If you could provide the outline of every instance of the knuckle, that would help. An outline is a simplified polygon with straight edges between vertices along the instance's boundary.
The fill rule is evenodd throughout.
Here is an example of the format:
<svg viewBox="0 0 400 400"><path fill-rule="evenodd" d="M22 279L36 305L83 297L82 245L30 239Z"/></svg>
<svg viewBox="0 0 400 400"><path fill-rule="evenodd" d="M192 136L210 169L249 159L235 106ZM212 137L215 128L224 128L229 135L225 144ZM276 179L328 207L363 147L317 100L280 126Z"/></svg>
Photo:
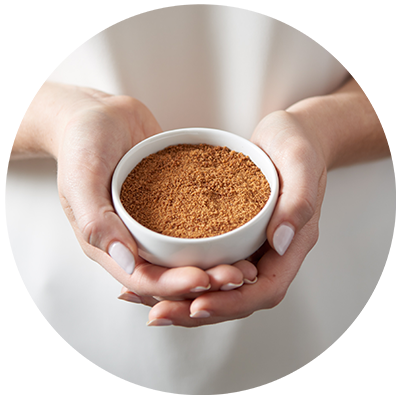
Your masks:
<svg viewBox="0 0 400 400"><path fill-rule="evenodd" d="M113 104L117 107L119 107L124 110L130 112L141 106L142 104L140 101L130 96L126 95L119 95L113 97Z"/></svg>
<svg viewBox="0 0 400 400"><path fill-rule="evenodd" d="M313 228L312 228L307 236L307 238L309 245L310 249L311 249L317 244L319 237L319 230L318 223L313 223Z"/></svg>
<svg viewBox="0 0 400 400"><path fill-rule="evenodd" d="M108 209L108 206L105 210L100 209L98 213L82 214L77 220L78 228L79 226L83 238L87 243L104 251L107 249L103 248L108 235L106 234L107 230L104 230L104 227L108 227L109 232L110 221L109 217L113 215L113 211Z"/></svg>
<svg viewBox="0 0 400 400"><path fill-rule="evenodd" d="M301 215L302 219L307 222L311 219L314 214L316 210L316 206L315 201L310 194L304 194L304 195L298 198L296 206L298 214Z"/></svg>
<svg viewBox="0 0 400 400"><path fill-rule="evenodd" d="M120 95L115 97L116 102L122 106L129 107L133 107L137 104L137 100L130 96L126 95Z"/></svg>
<svg viewBox="0 0 400 400"><path fill-rule="evenodd" d="M99 228L98 223L93 219L89 219L91 220L84 222L83 225L81 221L77 221L79 225L82 225L81 231L84 240L91 245L97 246L96 245L98 241L99 233ZM79 222L81 222L81 224L79 224Z"/></svg>

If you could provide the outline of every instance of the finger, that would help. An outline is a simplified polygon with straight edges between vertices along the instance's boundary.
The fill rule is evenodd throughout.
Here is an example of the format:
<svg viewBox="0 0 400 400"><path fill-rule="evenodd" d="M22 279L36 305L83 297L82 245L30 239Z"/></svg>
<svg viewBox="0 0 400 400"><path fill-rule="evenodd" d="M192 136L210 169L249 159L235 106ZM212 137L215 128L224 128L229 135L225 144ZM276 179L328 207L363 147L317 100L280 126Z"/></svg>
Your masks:
<svg viewBox="0 0 400 400"><path fill-rule="evenodd" d="M215 267L210 268L205 271L209 277L211 286L210 290L212 291L219 290L226 291L235 289L243 285L244 281L244 277L242 272L240 269L232 265L222 264Z"/></svg>
<svg viewBox="0 0 400 400"><path fill-rule="evenodd" d="M301 133L301 128L295 129L296 123L285 114L285 118L275 118L275 122L271 122L268 118L257 127L251 140L263 149L270 157L277 169L280 183L280 193L275 209L267 229L267 237L270 244L281 256L285 253L292 241L295 234L299 232L312 217L317 209L319 200L319 188L325 185L326 171L319 154ZM277 132L273 135L267 133L272 131Z"/></svg>
<svg viewBox="0 0 400 400"><path fill-rule="evenodd" d="M195 267L166 268L147 263L144 261L138 264L132 276L131 283L127 282L128 286L137 294L142 296L151 295L157 293L157 300L174 300L193 299L208 291L214 291L218 290L227 291L235 289L243 285L246 279L248 283L255 283L257 275L257 268L249 262L243 260L236 263L234 265L222 264L204 271Z"/></svg>
<svg viewBox="0 0 400 400"><path fill-rule="evenodd" d="M284 255L291 243L294 237L310 220L317 211L319 202L319 194L318 190L320 186L325 186L326 176L314 177L307 175L308 171L300 169L297 174L284 181L281 177L282 187L274 212L267 228L267 237L270 244L280 255ZM280 173L284 175L288 174L283 167Z"/></svg>
<svg viewBox="0 0 400 400"><path fill-rule="evenodd" d="M86 109L85 106L70 119L60 140L58 155L58 185L61 202L83 249L88 256L103 266L117 279L122 283L133 271L138 260L138 250L134 239L114 210L110 193L112 174L120 158L132 147L141 140L162 130L150 111L141 102L128 96L110 96L88 90L89 96Z"/></svg>
<svg viewBox="0 0 400 400"><path fill-rule="evenodd" d="M236 290L207 292L192 301L187 300L178 302L164 301L156 304L149 313L149 325L153 326L166 325L175 325L191 327L217 323L246 317L258 310L276 307L283 299L291 283L295 277L305 257L314 244L317 236L317 230L318 217L314 215L312 219L296 237L283 257L271 249L263 256L257 266L259 272L257 282L252 285L244 285Z"/></svg>
<svg viewBox="0 0 400 400"><path fill-rule="evenodd" d="M81 173L75 172L73 188L67 184L67 189L60 192L60 198L63 208L79 239L86 254L97 262L96 252L92 251L92 247L99 249L108 254L115 262L126 274L131 275L138 259L138 251L137 246L131 234L115 212L112 204L107 180L99 180L96 174L89 172ZM63 179L68 179L68 177L63 177Z"/></svg>
<svg viewBox="0 0 400 400"><path fill-rule="evenodd" d="M138 259L140 260L136 267L134 272L126 281L124 285L139 296L144 296L173 297L181 296L188 293L197 293L207 291L210 287L210 279L207 273L203 270L199 268L190 266L186 267L168 268L151 264L142 259Z"/></svg>
<svg viewBox="0 0 400 400"><path fill-rule="evenodd" d="M243 279L245 284L252 284L256 283L257 279L258 270L254 264L247 260L241 260L237 262L233 264L233 265L241 271L243 275Z"/></svg>
<svg viewBox="0 0 400 400"><path fill-rule="evenodd" d="M123 300L130 303L141 304L146 305L151 307L158 303L158 300L157 300L151 296L139 296L135 293L131 291L129 291L126 287L122 287L121 292L121 293L118 297L118 299Z"/></svg>
<svg viewBox="0 0 400 400"><path fill-rule="evenodd" d="M149 313L147 326L166 326L171 325L189 327L197 327L199 326L213 324L225 321L225 318L210 316L206 314L200 315L199 312L196 316L190 315L190 308L191 300L184 300L182 301L162 301L154 306Z"/></svg>
<svg viewBox="0 0 400 400"><path fill-rule="evenodd" d="M297 236L284 256L280 256L277 252L270 250L262 257L258 265L258 279L256 283L252 285L245 285L238 289L228 292L214 292L206 293L192 301L190 308L190 315L200 315L208 313L211 317L218 317L227 320L246 316L257 310L264 309L269 309L277 306L285 296L289 286L295 277L305 257L314 244L317 230L315 226L317 218L313 218Z"/></svg>
<svg viewBox="0 0 400 400"><path fill-rule="evenodd" d="M188 315L189 310L190 306L190 300L174 301L165 300L160 302L151 309L149 313L147 325L150 326L163 326L172 325L174 320L177 320L179 315L184 316Z"/></svg>
<svg viewBox="0 0 400 400"><path fill-rule="evenodd" d="M163 326L170 325L190 327L194 327L218 323L225 321L237 319L246 317L252 314L257 309L254 304L254 291L252 289L257 287L258 283L251 285L245 285L238 289L224 292L222 291L216 291L205 294L192 301L191 300L175 301L162 301L156 304L150 311L149 316L148 326Z"/></svg>
<svg viewBox="0 0 400 400"><path fill-rule="evenodd" d="M110 207L105 206L99 209L97 214L91 212L85 215L85 223L82 223L82 219L78 213L76 213L65 198L61 198L64 210L86 255L106 268L113 275L115 275L106 265L100 258L104 259L104 255L95 250L98 249L103 251L114 261L114 265L118 265L125 275L131 275L135 267L138 256L138 252L136 244L133 238L119 218ZM78 215L79 222L76 220ZM122 275L118 272L117 275Z"/></svg>
<svg viewBox="0 0 400 400"><path fill-rule="evenodd" d="M268 241L266 240L262 246L258 249L253 254L245 259L254 265L257 265L260 260L264 255L271 247Z"/></svg>
<svg viewBox="0 0 400 400"><path fill-rule="evenodd" d="M161 301L155 304L149 314L148 326L158 326L177 325L189 327L193 327L208 324L212 324L224 321L226 317L212 317L208 312L202 311L195 312L195 316L190 314L190 307L192 300L169 301L171 300L160 299ZM215 273L210 275L210 280L213 281L214 290L218 290L227 278L228 280L241 281L239 285L243 285L243 276L239 268L228 265L222 265L211 269ZM232 289L230 287L227 291Z"/></svg>

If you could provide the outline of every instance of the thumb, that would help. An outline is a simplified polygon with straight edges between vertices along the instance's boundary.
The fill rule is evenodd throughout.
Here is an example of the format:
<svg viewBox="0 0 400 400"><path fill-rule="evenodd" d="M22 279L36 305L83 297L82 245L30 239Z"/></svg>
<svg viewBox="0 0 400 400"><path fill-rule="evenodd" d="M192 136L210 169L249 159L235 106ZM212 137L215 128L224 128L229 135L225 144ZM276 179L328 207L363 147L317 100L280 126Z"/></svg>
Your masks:
<svg viewBox="0 0 400 400"><path fill-rule="evenodd" d="M284 254L290 245L294 237L310 220L317 210L319 195L319 182L322 178L316 178L313 172L308 171L304 166L296 166L295 171L287 171L286 167L278 168L280 184L280 192L275 209L267 229L267 237L270 244L280 255Z"/></svg>
<svg viewBox="0 0 400 400"><path fill-rule="evenodd" d="M97 174L93 174L86 169L84 173L76 171L75 167L73 171L69 171L67 175L59 179L59 192L62 206L86 255L104 266L104 253L108 254L125 273L132 274L138 259L138 251L137 246L132 236L113 208L109 187L111 178L105 180L96 178ZM111 271L107 268L112 275L120 275L121 271ZM71 184L64 185L65 181Z"/></svg>
<svg viewBox="0 0 400 400"><path fill-rule="evenodd" d="M324 190L326 182L326 171L322 168L318 168L315 163L297 162L292 153L291 161L283 162L281 166L277 162L277 167L280 184L280 192L275 209L267 229L267 237L270 244L281 256L285 253L292 241L294 236L309 222L314 215L319 214L320 208L324 194ZM315 245L318 235L318 225L315 228L315 238L312 239Z"/></svg>
<svg viewBox="0 0 400 400"><path fill-rule="evenodd" d="M257 129L251 140L264 150L269 156L275 165L279 176L280 190L276 206L267 228L267 238L270 245L281 255L285 254L295 235L308 223L315 213L319 212L326 183L326 169L319 154L313 147L310 142L301 135L288 129L279 130L279 134L268 136L265 129Z"/></svg>

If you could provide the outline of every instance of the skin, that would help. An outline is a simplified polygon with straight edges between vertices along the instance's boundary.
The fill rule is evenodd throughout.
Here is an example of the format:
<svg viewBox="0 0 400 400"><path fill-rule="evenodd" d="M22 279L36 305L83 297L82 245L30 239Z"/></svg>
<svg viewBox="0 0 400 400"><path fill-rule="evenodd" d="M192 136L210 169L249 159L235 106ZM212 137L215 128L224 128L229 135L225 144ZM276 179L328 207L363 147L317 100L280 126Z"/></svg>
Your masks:
<svg viewBox="0 0 400 400"><path fill-rule="evenodd" d="M148 326L177 325L191 327L247 317L257 310L273 308L281 302L308 253L318 240L318 225L326 184L328 170L353 163L367 161L391 155L379 120L365 94L353 79L349 79L343 86L332 94L302 100L287 109L274 112L266 116L256 127L251 140L267 153L277 168L281 186L277 205L267 229L267 242L254 256L231 265L220 265L205 271L190 266L170 269L150 264L138 256L135 241L112 207L110 189L112 172L121 157L134 145L145 138L160 132L161 128L147 107L137 100L127 96L113 96L90 89L47 83L40 90L29 108L17 134L11 158L42 156L54 157L58 164L58 189L62 206L85 253L101 265L123 285L120 299L151 306ZM108 254L108 246L118 240L134 255L136 262L134 272L129 276ZM284 253L278 254L273 237L282 224L293 228L294 236Z"/></svg>
<svg viewBox="0 0 400 400"><path fill-rule="evenodd" d="M252 258L229 265L220 265L205 271L191 266L170 269L150 264L138 256L135 241L112 207L110 189L112 172L122 155L138 142L162 130L151 112L139 101L128 96L114 96L91 89L54 84L43 84L43 90L17 129L6 140L6 154L11 158L45 154L56 158L58 163L58 187L61 204L85 253L100 264L123 285L122 299L139 302L152 307L149 314L150 325L167 325L196 326L247 317L257 310L275 307L284 297L303 261L318 239L318 223L325 190L328 168L395 154L395 136L393 130L381 131L378 116L363 93L359 91L346 92L304 100L283 111L278 111L268 115L259 123L251 139L270 156L278 171L281 188L279 199L267 230L268 243ZM127 274L107 253L108 246L116 240L122 243L132 252L137 262L133 275ZM274 251L274 233L282 223L291 225L296 230L293 240L283 256ZM221 290L226 284L234 284L227 290Z"/></svg>
<svg viewBox="0 0 400 400"><path fill-rule="evenodd" d="M266 116L257 126L251 139L269 155L278 170L281 188L277 205L267 229L268 244L261 251L262 256L258 261L254 260L258 270L258 279L255 285L242 287L228 293L215 292L202 295L193 301L169 302L160 302L153 307L149 316L150 321L165 319L173 321L173 325L197 326L250 316L254 311L273 308L281 302L308 253L318 241L318 225L327 179L327 171L338 167L372 160L391 155L380 122L367 98L357 83L351 78L338 90L330 95L306 99L290 107L284 111L277 111ZM290 224L294 229L295 235L284 255L280 255L273 249L274 233L281 224ZM202 315L201 311L207 311L210 317L197 319L188 317L188 315Z"/></svg>
<svg viewBox="0 0 400 400"><path fill-rule="evenodd" d="M243 285L245 279L253 280L258 273L254 265L234 266L224 265L209 269L205 272L195 267L187 267L170 269L150 264L138 256L136 243L130 233L114 211L111 200L110 187L112 174L119 160L129 149L142 140L161 131L161 128L147 107L137 100L127 96L114 96L91 89L58 84L48 82L43 85L28 110L17 133L12 152L12 159L32 157L54 157L58 164L58 190L62 206L86 255L100 264L114 277L126 287L143 298L144 303L155 303L153 296L171 299L194 298L199 291L218 290L226 284ZM122 243L134 255L136 262L134 273L129 276L108 254L108 247L115 241Z"/></svg>

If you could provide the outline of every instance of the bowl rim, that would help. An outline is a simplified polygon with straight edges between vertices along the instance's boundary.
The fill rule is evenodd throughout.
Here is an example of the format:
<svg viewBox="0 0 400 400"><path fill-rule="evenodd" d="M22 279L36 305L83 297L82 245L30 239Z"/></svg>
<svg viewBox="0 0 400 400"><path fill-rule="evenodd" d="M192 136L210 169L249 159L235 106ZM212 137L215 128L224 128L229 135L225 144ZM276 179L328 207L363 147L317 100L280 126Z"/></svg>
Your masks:
<svg viewBox="0 0 400 400"><path fill-rule="evenodd" d="M270 207L274 207L275 203L274 198L277 200L279 189L279 181L277 172L274 164L267 154L259 147L247 139L239 135L227 131L211 128L195 127L189 128L181 128L162 132L154 135L141 141L131 148L119 161L113 173L111 185L111 193L114 209L118 215L120 212L140 230L149 235L155 235L155 237L171 243L178 244L200 243L204 244L218 240L227 239L231 236L239 233L255 223L267 212ZM259 213L246 223L228 232L210 237L200 238L182 238L165 235L154 231L146 227L131 217L122 204L117 187L117 177L124 165L130 158L134 152L150 143L160 140L164 137L169 136L178 136L182 134L193 134L197 132L201 135L201 131L214 132L228 136L233 135L239 140L244 141L260 154L271 164L275 191L271 193L266 203ZM266 177L271 187L271 179ZM118 205L119 210L117 212L116 205Z"/></svg>

